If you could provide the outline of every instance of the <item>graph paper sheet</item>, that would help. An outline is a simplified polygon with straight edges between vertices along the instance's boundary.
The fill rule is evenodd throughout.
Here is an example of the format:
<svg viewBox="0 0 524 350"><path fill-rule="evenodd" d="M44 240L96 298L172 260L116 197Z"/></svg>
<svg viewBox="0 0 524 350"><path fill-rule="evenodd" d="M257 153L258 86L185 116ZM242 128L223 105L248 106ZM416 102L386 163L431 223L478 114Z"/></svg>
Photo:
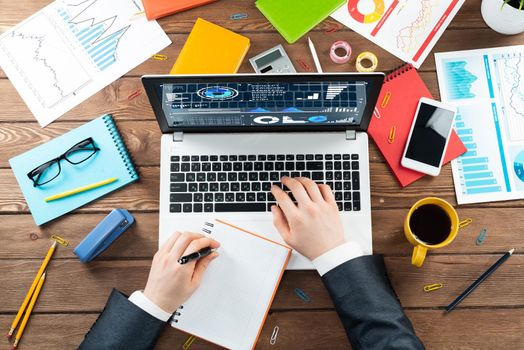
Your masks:
<svg viewBox="0 0 524 350"><path fill-rule="evenodd" d="M459 204L518 199L524 198L524 46L515 46L488 49L442 53L435 54L441 97L442 101L454 105L458 108L455 127L457 133L467 148L467 152L452 162L452 167L457 199Z"/></svg>
<svg viewBox="0 0 524 350"><path fill-rule="evenodd" d="M65 1L57 0L0 36L0 65L20 94L42 127L47 125L62 115L170 44L170 40L155 21L147 21L145 17L134 15L142 11L140 0L77 0Z"/></svg>
<svg viewBox="0 0 524 350"><path fill-rule="evenodd" d="M465 0L350 0L331 15L333 18L405 61L410 63L418 69L421 65L464 2Z"/></svg>

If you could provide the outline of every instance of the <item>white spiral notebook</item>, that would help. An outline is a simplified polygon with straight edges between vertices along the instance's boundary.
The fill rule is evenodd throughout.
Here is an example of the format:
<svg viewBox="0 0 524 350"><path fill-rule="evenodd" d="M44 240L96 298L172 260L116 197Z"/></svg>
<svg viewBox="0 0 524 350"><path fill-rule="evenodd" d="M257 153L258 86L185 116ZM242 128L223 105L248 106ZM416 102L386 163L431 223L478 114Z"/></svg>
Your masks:
<svg viewBox="0 0 524 350"><path fill-rule="evenodd" d="M291 254L291 248L219 220L204 223L202 230L204 234L220 242L221 246L218 250L219 256L209 266L199 288L183 306L177 310L172 322L173 327L226 348L237 350L253 349L255 345Z"/></svg>

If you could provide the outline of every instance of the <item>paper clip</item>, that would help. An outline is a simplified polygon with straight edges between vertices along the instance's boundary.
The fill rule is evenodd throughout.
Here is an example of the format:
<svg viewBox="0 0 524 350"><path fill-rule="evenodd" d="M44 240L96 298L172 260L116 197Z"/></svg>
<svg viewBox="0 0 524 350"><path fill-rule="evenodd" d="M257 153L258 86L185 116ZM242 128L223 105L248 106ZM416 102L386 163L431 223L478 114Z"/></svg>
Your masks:
<svg viewBox="0 0 524 350"><path fill-rule="evenodd" d="M155 54L150 57L155 60L163 61L168 59L168 56L163 54Z"/></svg>
<svg viewBox="0 0 524 350"><path fill-rule="evenodd" d="M301 59L299 59L297 60L299 64L305 71L310 72L312 70L310 66L305 62Z"/></svg>
<svg viewBox="0 0 524 350"><path fill-rule="evenodd" d="M470 218L467 218L467 219L460 221L458 225L458 228L463 228L471 224L474 221Z"/></svg>
<svg viewBox="0 0 524 350"><path fill-rule="evenodd" d="M385 108L388 104L392 95L391 92L388 91L385 95L383 99L381 104L381 108Z"/></svg>
<svg viewBox="0 0 524 350"><path fill-rule="evenodd" d="M389 133L388 138L388 142L389 144L393 144L395 139L396 131L396 126L392 126Z"/></svg>
<svg viewBox="0 0 524 350"><path fill-rule="evenodd" d="M140 17L145 14L145 11L141 11L141 12L134 13L130 18L130 20L134 20Z"/></svg>
<svg viewBox="0 0 524 350"><path fill-rule="evenodd" d="M233 20L239 20L248 18L248 14L246 13L236 13L238 14L234 14L230 16L230 19Z"/></svg>
<svg viewBox="0 0 524 350"><path fill-rule="evenodd" d="M485 239L487 235L487 229L485 228L483 228L480 232L476 240L476 245L481 245L483 244Z"/></svg>
<svg viewBox="0 0 524 350"><path fill-rule="evenodd" d="M424 286L424 291L426 292L430 292L435 291L442 288L443 286L443 284L441 283L435 283L437 284L432 284Z"/></svg>
<svg viewBox="0 0 524 350"><path fill-rule="evenodd" d="M130 101L139 96L139 94L140 96L142 92L139 88L139 90L137 90L130 94L127 98L128 101Z"/></svg>
<svg viewBox="0 0 524 350"><path fill-rule="evenodd" d="M298 288L295 288L294 291L297 296L305 302L310 302L311 300L311 298L302 290Z"/></svg>
<svg viewBox="0 0 524 350"><path fill-rule="evenodd" d="M196 339L192 334L186 341L183 345L182 347L184 350L188 350Z"/></svg>
<svg viewBox="0 0 524 350"><path fill-rule="evenodd" d="M330 34L336 32L340 31L338 30L340 29L336 26L334 25L330 27L325 31L326 34Z"/></svg>
<svg viewBox="0 0 524 350"><path fill-rule="evenodd" d="M275 345L275 343L276 343L279 330L279 327L277 326L275 326L272 333L270 340L270 345Z"/></svg>
<svg viewBox="0 0 524 350"><path fill-rule="evenodd" d="M377 119L380 119L381 117L380 111L379 111L377 107L375 107L374 110L374 114Z"/></svg>
<svg viewBox="0 0 524 350"><path fill-rule="evenodd" d="M67 247L69 245L68 241L67 241L63 238L57 235L53 235L52 234L51 239L54 240L61 245L65 247Z"/></svg>

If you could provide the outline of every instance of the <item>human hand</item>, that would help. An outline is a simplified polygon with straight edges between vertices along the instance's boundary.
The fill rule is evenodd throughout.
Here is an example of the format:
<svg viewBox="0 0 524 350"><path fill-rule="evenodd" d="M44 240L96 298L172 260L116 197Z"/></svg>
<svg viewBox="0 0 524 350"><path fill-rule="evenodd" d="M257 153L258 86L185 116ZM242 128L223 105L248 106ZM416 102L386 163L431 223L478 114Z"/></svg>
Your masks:
<svg viewBox="0 0 524 350"><path fill-rule="evenodd" d="M326 252L344 243L345 239L343 228L337 205L330 187L326 185L319 185L307 178L297 178L283 177L282 182L292 193L297 202L298 206L294 204L290 197L279 187L273 186L271 190L280 207L272 206L273 220L274 224L286 243L294 249L311 260L315 259Z"/></svg>
<svg viewBox="0 0 524 350"><path fill-rule="evenodd" d="M207 247L215 249L221 245L216 241L200 234L187 232L183 233L175 232L154 256L147 283L143 294L150 300L166 312L172 313L190 297L199 285L206 269L211 261L217 257L218 253L214 252L207 256L198 260L189 262L183 265L179 264L177 260L181 257L195 252Z"/></svg>

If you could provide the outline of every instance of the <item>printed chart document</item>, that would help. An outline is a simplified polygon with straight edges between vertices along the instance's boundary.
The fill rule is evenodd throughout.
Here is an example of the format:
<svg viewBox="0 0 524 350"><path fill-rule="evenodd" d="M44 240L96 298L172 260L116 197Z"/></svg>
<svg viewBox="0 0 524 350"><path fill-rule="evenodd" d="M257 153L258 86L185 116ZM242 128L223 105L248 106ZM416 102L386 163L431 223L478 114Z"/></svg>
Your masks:
<svg viewBox="0 0 524 350"><path fill-rule="evenodd" d="M440 90L442 101L457 106L458 110L455 126L455 130L469 151L452 162L452 168L458 204L519 199L524 198L524 46L514 46L489 49L440 53L435 55Z"/></svg>
<svg viewBox="0 0 524 350"><path fill-rule="evenodd" d="M156 21L148 22L145 16L135 16L138 12L143 11L140 0L57 0L0 36L0 65L7 75L42 127L47 125L170 44L170 40L160 27Z"/></svg>
<svg viewBox="0 0 524 350"><path fill-rule="evenodd" d="M350 0L331 15L333 18L385 49L399 58L419 68L451 21L466 0Z"/></svg>
<svg viewBox="0 0 524 350"><path fill-rule="evenodd" d="M211 263L206 271L200 286L178 312L172 323L173 327L229 349L240 350L248 350L254 348L273 299L291 254L291 248L241 229L219 220L215 220L205 224L202 230L204 234L220 242L221 246L218 250L219 256Z"/></svg>

